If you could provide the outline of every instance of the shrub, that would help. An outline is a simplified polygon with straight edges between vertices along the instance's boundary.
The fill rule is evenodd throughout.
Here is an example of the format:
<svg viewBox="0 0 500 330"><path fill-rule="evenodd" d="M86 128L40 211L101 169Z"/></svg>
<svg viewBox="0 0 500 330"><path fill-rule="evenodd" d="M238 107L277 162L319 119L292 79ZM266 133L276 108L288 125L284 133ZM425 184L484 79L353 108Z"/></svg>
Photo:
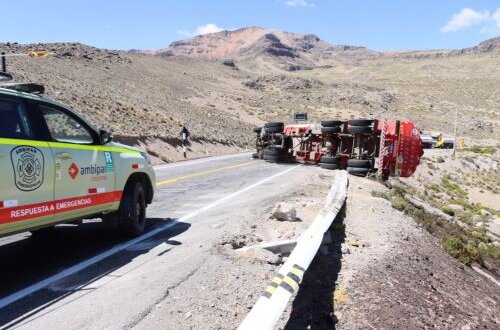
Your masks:
<svg viewBox="0 0 500 330"><path fill-rule="evenodd" d="M445 205L441 207L441 211L442 211L447 214L451 216L454 216L455 215L455 211L449 206L447 205Z"/></svg>
<svg viewBox="0 0 500 330"><path fill-rule="evenodd" d="M408 205L408 203L404 198L403 196L397 195L396 196L392 196L390 200L391 202L391 206L395 209L403 212L407 209Z"/></svg>
<svg viewBox="0 0 500 330"><path fill-rule="evenodd" d="M442 246L445 251L449 254L463 263L468 266L474 261L478 259L478 253L477 249L474 245L470 244L464 244L461 239L455 236L452 235L444 237L442 241Z"/></svg>
<svg viewBox="0 0 500 330"><path fill-rule="evenodd" d="M373 197L382 198L388 200L390 200L390 193L388 192L375 190L371 192L371 194Z"/></svg>
<svg viewBox="0 0 500 330"><path fill-rule="evenodd" d="M442 180L442 184L446 191L449 195L458 196L467 196L467 194L460 186L456 184L451 182L451 176L448 174L443 176Z"/></svg>
<svg viewBox="0 0 500 330"><path fill-rule="evenodd" d="M490 146L473 146L469 148L468 148L463 149L469 151L479 154L484 155L491 155L495 153L497 149L496 147Z"/></svg>

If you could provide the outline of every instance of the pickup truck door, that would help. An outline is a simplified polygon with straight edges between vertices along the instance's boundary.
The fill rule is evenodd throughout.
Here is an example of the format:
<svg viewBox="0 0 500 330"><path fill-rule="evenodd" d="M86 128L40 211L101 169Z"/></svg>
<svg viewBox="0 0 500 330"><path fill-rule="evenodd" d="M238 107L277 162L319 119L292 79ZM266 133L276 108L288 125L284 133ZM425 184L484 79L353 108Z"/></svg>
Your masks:
<svg viewBox="0 0 500 330"><path fill-rule="evenodd" d="M51 140L49 144L52 150L55 161L55 189L54 196L56 208L56 219L61 220L82 219L103 212L110 211L120 196L115 193L115 173L113 160L111 152L106 151L106 147L98 144L96 134L78 117L64 109L45 104L39 104L38 108L47 126Z"/></svg>
<svg viewBox="0 0 500 330"><path fill-rule="evenodd" d="M22 100L16 97L2 96L0 100L0 236L34 229L49 225L54 221L55 208L54 203L54 177L55 173L54 160L48 142L37 139L34 133L35 129L29 115L28 110Z"/></svg>

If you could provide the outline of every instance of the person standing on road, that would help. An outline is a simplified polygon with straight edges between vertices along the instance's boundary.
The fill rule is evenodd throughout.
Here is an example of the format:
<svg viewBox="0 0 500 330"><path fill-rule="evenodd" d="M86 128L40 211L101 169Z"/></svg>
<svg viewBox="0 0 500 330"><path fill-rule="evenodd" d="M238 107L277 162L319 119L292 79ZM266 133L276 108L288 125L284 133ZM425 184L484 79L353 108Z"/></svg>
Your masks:
<svg viewBox="0 0 500 330"><path fill-rule="evenodd" d="M185 159L186 157L186 144L188 144L188 140L190 133L184 125L183 125L181 130L180 132L180 136L182 141L183 153Z"/></svg>

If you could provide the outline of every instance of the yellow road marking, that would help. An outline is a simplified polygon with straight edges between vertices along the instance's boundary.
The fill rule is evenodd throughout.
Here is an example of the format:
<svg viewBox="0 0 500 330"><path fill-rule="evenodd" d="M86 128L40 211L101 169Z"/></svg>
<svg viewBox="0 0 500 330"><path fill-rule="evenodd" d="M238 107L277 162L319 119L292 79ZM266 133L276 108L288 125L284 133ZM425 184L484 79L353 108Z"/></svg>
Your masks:
<svg viewBox="0 0 500 330"><path fill-rule="evenodd" d="M248 166L252 164L258 164L258 162L252 161L253 162L249 162L239 163L234 165L218 168L201 172L186 175L178 177L176 177L164 180L157 182L157 186L159 186L169 184L188 179L205 175L218 172L234 169L243 167Z"/></svg>

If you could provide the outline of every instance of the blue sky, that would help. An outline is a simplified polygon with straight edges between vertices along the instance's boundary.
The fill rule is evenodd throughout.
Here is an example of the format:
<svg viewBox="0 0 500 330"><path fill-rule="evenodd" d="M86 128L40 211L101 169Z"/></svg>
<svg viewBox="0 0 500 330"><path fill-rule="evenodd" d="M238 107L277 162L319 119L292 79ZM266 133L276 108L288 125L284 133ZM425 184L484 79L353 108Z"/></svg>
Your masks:
<svg viewBox="0 0 500 330"><path fill-rule="evenodd" d="M3 3L1 42L34 43L38 42L75 41L103 48L120 49L154 49L163 48L173 41L187 38L197 33L250 26L262 26L300 33L314 33L324 40L337 44L361 45L376 50L390 50L456 48L472 46L486 39L500 35L500 0L387 0L338 0L214 0L210 1L176 0L155 1L151 0L90 0L80 1L46 0L17 0Z"/></svg>

